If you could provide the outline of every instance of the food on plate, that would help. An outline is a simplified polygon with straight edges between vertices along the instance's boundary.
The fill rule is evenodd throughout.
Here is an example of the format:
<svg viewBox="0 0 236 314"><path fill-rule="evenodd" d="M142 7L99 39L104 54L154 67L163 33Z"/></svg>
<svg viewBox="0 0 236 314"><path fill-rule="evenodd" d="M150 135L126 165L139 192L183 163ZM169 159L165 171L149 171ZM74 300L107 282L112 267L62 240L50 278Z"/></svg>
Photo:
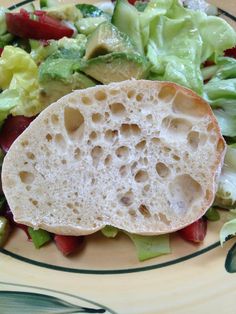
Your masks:
<svg viewBox="0 0 236 314"><path fill-rule="evenodd" d="M217 182L222 165L225 152L225 143L215 118L209 105L194 93L173 83L142 80L131 80L119 83L89 88L69 94L43 111L30 125L27 129L13 144L4 160L2 171L2 180L3 190L16 222L32 226L36 229L41 228L57 234L74 235L84 235L93 233L108 225L133 233L147 235L168 233L182 228L199 219L213 203Z"/></svg>
<svg viewBox="0 0 236 314"><path fill-rule="evenodd" d="M147 2L118 0L114 3L108 2L96 6L85 4L71 4L61 5L55 0L40 0L38 6L32 3L14 12L1 8L0 13L0 125L0 146L7 155L4 166L14 178L16 186L23 191L17 205L4 169L4 188L9 204L2 198L1 217L5 217L11 226L15 225L23 229L38 248L52 240L65 255L71 254L80 246L81 238L61 234L88 234L100 229L105 237L114 237L120 232L124 232L134 243L140 260L169 253L170 249L168 234L185 226L179 233L186 240L196 243L202 242L207 232L207 220L215 221L220 218L216 206L230 210L231 221L224 226L221 233L222 243L236 233L234 220L236 173L234 159L236 154L235 141L236 62L235 58L236 34L234 29L222 19L216 16L217 10L201 1L193 5L193 1L153 0ZM75 164L81 168L87 185L91 174L95 177L94 185L85 187L86 193L94 192L93 203L99 198L96 204L97 213L86 218L94 208L88 206L89 199L77 191L81 201L85 204L86 211L81 212L83 207L77 200L70 201L60 200L57 209L39 206L42 201L37 165L43 168L43 160L52 173L50 178L54 180ZM64 111L56 114L61 120L52 126L51 113L59 105L77 108L66 112L66 127L78 117L87 131L91 129L91 138L82 137L76 148L71 129L64 134ZM93 104L86 107L81 103L79 95L85 94L90 101L94 91L104 91L110 104L115 99L124 112L114 113L112 107L107 111L110 120L105 123L105 100L92 98ZM76 174L70 171L64 183L59 180L49 188L46 184L42 188L64 190L61 195L67 195L74 183L68 186L69 179L76 183L80 191L84 187ZM17 155L17 167L10 168L12 157L21 138L26 136L36 139L38 146L28 150L32 142ZM137 98L120 98L122 94L110 95L111 86L119 86L124 91L134 87ZM61 209L64 205L71 214L69 227L67 218L61 221L52 211ZM28 163L32 170L18 170L19 162ZM179 94L184 100L195 99L190 111L186 107ZM21 214L30 206L25 196L31 201L31 211L29 216ZM73 105L69 100L71 96L60 98L74 91L75 99ZM208 118L213 124L208 128L200 123ZM148 100L148 93L158 90L153 99ZM45 160L45 152L53 154L53 159ZM169 86L161 99L159 89L165 90L164 86ZM14 220L26 222L34 228L18 223ZM98 118L93 118L91 107L95 110ZM79 149L75 155L70 154L72 148ZM31 185L21 182L28 179L33 181ZM117 142L109 142L109 128L111 140L116 138ZM156 141L152 139L152 132L156 133ZM162 158L161 162L154 162L154 158ZM47 113L48 125L43 124ZM41 227L60 234L52 234ZM39 142L44 147L41 155ZM126 118L136 122L123 122ZM214 116L205 101L212 107ZM56 169L53 160L60 164ZM123 204L122 199L133 203ZM49 215L42 215L47 208ZM117 203L123 209L120 214ZM196 111L196 102L201 104ZM227 151L222 135L227 143ZM7 152L16 139L8 155ZM116 165L122 163L118 171ZM97 183L107 178L111 180ZM44 193L45 201L49 193ZM16 140L23 130L22 137ZM35 124L39 126L36 134ZM148 106L141 108L142 103Z"/></svg>

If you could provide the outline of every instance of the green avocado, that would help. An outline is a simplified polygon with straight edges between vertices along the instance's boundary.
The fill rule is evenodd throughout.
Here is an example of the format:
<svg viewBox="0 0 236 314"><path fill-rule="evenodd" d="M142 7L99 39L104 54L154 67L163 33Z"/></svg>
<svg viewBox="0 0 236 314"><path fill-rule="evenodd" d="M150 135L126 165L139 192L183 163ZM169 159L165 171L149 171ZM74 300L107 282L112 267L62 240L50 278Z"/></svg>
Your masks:
<svg viewBox="0 0 236 314"><path fill-rule="evenodd" d="M82 89L96 85L94 81L86 76L84 73L77 72L78 62L71 59L67 59L59 58L57 59L49 58L39 66L39 72L40 96L40 100L43 104L48 105L53 102L57 100L63 96L77 89Z"/></svg>
<svg viewBox="0 0 236 314"><path fill-rule="evenodd" d="M87 41L86 48L85 59L90 59L96 57L100 55L104 55L113 52L131 52L135 53L135 49L129 38L126 34L120 32L114 25L107 21L100 24L93 33L89 36Z"/></svg>
<svg viewBox="0 0 236 314"><path fill-rule="evenodd" d="M89 76L102 83L105 84L122 81L133 78L137 79L141 79L146 77L149 71L149 62L143 57L137 54L133 53L128 53L114 52L109 54L100 56L86 61L82 62L79 69Z"/></svg>

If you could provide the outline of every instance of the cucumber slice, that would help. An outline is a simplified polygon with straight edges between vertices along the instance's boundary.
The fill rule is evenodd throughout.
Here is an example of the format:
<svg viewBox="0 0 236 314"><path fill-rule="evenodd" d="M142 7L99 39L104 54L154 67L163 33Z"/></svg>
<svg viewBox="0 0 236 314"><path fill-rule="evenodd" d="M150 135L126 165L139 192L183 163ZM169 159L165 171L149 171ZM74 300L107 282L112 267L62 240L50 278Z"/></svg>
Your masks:
<svg viewBox="0 0 236 314"><path fill-rule="evenodd" d="M40 0L40 7L41 9L44 8L56 7L56 6L60 5L59 1L57 0Z"/></svg>
<svg viewBox="0 0 236 314"><path fill-rule="evenodd" d="M79 19L75 24L76 27L79 33L81 33L85 35L88 35L94 31L97 27L97 26L103 22L107 21L107 20L106 16L102 15L103 16L95 17L90 17Z"/></svg>
<svg viewBox="0 0 236 314"><path fill-rule="evenodd" d="M112 23L122 32L127 34L133 42L137 48L139 52L139 53L144 54L143 44L142 41L140 27L139 17L139 13L135 7L131 5L125 0L117 0L112 18Z"/></svg>
<svg viewBox="0 0 236 314"><path fill-rule="evenodd" d="M234 244L232 248L229 251L226 258L225 264L225 268L227 272L231 273L235 273L236 271L236 244Z"/></svg>
<svg viewBox="0 0 236 314"><path fill-rule="evenodd" d="M101 16L104 12L100 9L93 5L87 4L78 4L77 3L76 8L80 10L84 18L91 17L97 17Z"/></svg>

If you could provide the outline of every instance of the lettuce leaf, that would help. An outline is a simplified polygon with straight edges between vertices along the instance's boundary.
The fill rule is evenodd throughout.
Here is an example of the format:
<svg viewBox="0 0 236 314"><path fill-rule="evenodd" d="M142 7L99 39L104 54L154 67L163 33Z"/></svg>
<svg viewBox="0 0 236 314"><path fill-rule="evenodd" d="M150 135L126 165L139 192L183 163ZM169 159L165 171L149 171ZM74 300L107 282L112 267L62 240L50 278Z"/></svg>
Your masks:
<svg viewBox="0 0 236 314"><path fill-rule="evenodd" d="M145 45L147 41L147 55L153 66L151 70L152 72L150 78L153 79L173 81L189 88L201 95L203 92L203 79L200 67L202 63L211 57L215 59L223 53L225 49L233 47L236 43L236 34L232 27L223 20L217 17L209 16L202 12L189 10L181 6L177 0L167 1L163 10L163 1L159 0L152 0L152 6L160 6L161 10L151 11L152 15L149 22L142 31ZM147 24L147 18L145 15L145 11L150 10L148 5L143 13L140 13L141 24ZM215 40L216 36L220 40Z"/></svg>
<svg viewBox="0 0 236 314"><path fill-rule="evenodd" d="M171 253L169 239L169 234L154 236L145 236L134 234L120 230L112 226L105 226L101 231L103 235L109 238L113 238L116 237L119 232L123 232L131 239L134 244L135 245L138 258L140 261L144 261L158 256Z"/></svg>
<svg viewBox="0 0 236 314"><path fill-rule="evenodd" d="M11 46L6 46L4 50L0 59L0 88L3 89L3 93L1 95L1 100L0 107L4 108L5 105L7 108L5 112L6 114L10 113L14 115L34 116L39 113L43 109L42 105L39 101L39 94L38 71L37 65L35 63L28 53L23 50L23 49ZM1 114L0 121L1 123L4 117Z"/></svg>

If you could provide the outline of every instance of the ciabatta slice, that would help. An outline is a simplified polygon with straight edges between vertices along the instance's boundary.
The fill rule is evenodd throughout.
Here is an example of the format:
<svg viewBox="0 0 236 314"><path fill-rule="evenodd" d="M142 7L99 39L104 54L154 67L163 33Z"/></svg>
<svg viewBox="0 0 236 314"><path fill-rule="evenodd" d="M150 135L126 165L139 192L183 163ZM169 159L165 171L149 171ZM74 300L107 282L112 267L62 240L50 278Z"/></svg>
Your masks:
<svg viewBox="0 0 236 314"><path fill-rule="evenodd" d="M42 228L58 234L77 235L91 234L107 225L111 225L132 233L147 235L161 234L175 231L193 222L203 215L213 201L217 185L217 179L221 169L225 152L225 143L215 118L209 105L201 98L191 91L173 83L141 80L131 80L104 86L98 86L74 92L64 97L46 109L33 121L29 127L13 144L4 161L2 172L3 189L16 221L37 228Z"/></svg>

